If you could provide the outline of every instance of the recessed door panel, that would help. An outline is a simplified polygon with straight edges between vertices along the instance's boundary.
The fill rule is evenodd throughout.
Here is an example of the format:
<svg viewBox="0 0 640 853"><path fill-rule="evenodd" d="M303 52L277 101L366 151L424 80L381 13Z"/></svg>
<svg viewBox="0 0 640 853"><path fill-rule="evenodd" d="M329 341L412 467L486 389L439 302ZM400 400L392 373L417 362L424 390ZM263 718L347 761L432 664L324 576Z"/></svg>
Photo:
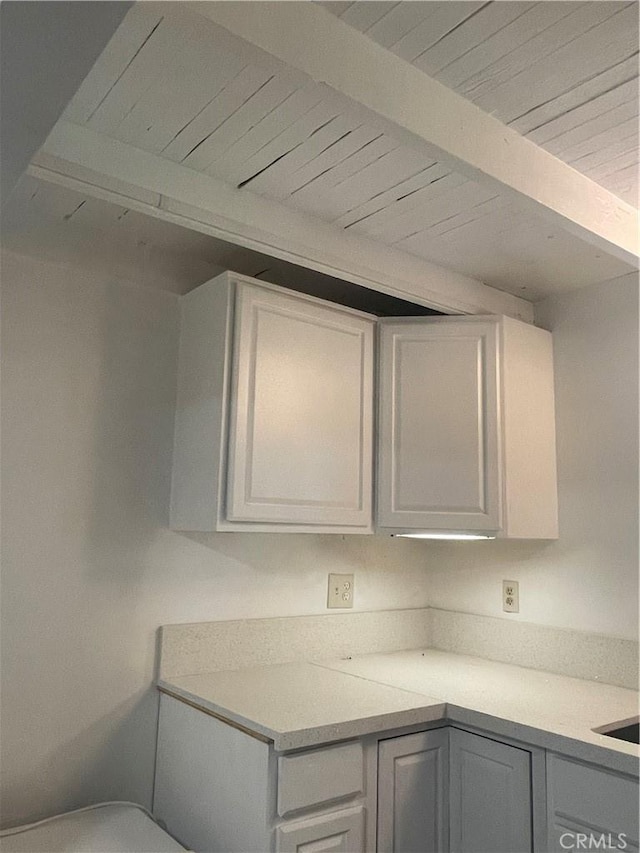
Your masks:
<svg viewBox="0 0 640 853"><path fill-rule="evenodd" d="M368 320L331 307L249 286L238 286L236 311L234 376L228 476L227 513L229 520L367 526L371 519L372 365L373 324Z"/></svg>
<svg viewBox="0 0 640 853"><path fill-rule="evenodd" d="M466 529L495 530L499 527L500 481L498 434L497 359L497 324L469 320L457 320L383 324L381 329L379 487L379 526L436 529Z"/></svg>

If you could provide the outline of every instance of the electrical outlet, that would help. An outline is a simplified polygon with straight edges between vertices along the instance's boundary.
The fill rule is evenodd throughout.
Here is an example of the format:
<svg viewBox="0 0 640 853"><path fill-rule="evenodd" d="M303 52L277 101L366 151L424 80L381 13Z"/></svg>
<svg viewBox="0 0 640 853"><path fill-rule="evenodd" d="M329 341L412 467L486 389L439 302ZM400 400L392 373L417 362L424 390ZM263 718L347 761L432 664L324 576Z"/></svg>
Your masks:
<svg viewBox="0 0 640 853"><path fill-rule="evenodd" d="M328 585L327 608L352 608L354 596L354 574L329 574L328 579Z"/></svg>
<svg viewBox="0 0 640 853"><path fill-rule="evenodd" d="M519 584L517 581L503 580L503 611L516 613L519 612Z"/></svg>

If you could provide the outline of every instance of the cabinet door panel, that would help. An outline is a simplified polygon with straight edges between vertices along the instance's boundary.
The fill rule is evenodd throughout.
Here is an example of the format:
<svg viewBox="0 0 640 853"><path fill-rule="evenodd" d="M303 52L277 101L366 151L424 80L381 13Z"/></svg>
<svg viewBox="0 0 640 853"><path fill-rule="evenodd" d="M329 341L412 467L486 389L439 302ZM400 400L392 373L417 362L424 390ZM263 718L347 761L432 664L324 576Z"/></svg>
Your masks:
<svg viewBox="0 0 640 853"><path fill-rule="evenodd" d="M638 816L638 781L629 777L558 756L550 753L547 759L547 810L549 825L549 851L560 851L570 849L624 849L632 853L638 850L639 823Z"/></svg>
<svg viewBox="0 0 640 853"><path fill-rule="evenodd" d="M378 825L378 852L383 853L439 853L447 849L448 839L447 827L448 737L446 728L433 731L398 737L380 742L379 750Z"/></svg>
<svg viewBox="0 0 640 853"><path fill-rule="evenodd" d="M364 807L358 806L352 808L315 817L308 818L282 825L276 829L276 853L362 853L364 846Z"/></svg>
<svg viewBox="0 0 640 853"><path fill-rule="evenodd" d="M366 526L371 522L373 322L341 310L242 284L237 290L232 403L226 513L228 520Z"/></svg>
<svg viewBox="0 0 640 853"><path fill-rule="evenodd" d="M378 522L380 526L435 529L498 530L500 517L500 476L498 448L497 345L497 323L463 320L445 322L383 323L381 327L379 499Z"/></svg>
<svg viewBox="0 0 640 853"><path fill-rule="evenodd" d="M450 734L450 833L452 853L529 853L532 849L532 811L530 753L525 750L499 743L490 739L452 728Z"/></svg>

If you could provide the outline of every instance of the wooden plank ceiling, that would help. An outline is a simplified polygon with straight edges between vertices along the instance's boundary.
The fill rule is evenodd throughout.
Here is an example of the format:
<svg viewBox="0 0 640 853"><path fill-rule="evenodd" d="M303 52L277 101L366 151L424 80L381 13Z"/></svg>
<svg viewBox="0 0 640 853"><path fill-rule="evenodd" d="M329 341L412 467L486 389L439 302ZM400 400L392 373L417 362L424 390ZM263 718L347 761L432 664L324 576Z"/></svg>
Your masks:
<svg viewBox="0 0 640 853"><path fill-rule="evenodd" d="M320 4L365 35L452 89L630 203L638 205L638 4L633 2L557 2L553 0L534 2L379 2L328 2Z"/></svg>
<svg viewBox="0 0 640 853"><path fill-rule="evenodd" d="M373 126L362 113L320 83L315 83L239 40L221 40L219 30L198 16L174 12L174 4L138 3L132 10L64 113L64 119L311 214L333 224L479 279L534 301L562 282L567 288L625 273L629 268L603 253L585 253L583 241L526 214L491 190L456 173ZM635 201L637 189L637 4L618 2L369 2L323 4L344 21L433 76L622 197Z"/></svg>

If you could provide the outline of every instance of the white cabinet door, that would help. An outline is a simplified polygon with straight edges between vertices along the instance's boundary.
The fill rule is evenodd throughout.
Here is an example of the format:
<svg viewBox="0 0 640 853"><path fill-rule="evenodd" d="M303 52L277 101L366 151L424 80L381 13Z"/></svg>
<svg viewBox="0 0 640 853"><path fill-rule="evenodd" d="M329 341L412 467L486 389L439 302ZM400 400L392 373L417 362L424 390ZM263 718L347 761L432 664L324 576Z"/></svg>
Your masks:
<svg viewBox="0 0 640 853"><path fill-rule="evenodd" d="M378 835L377 850L383 853L439 853L448 849L447 811L448 791L448 729L444 728L380 741L378 760Z"/></svg>
<svg viewBox="0 0 640 853"><path fill-rule="evenodd" d="M373 321L340 308L241 282L236 292L234 357L227 484L226 516L230 521L290 523L367 527L371 522L372 483Z"/></svg>
<svg viewBox="0 0 640 853"><path fill-rule="evenodd" d="M629 853L637 853L639 842L638 800L639 796L638 779L608 771L549 753L547 759L547 789L548 851L608 849L606 850L625 850Z"/></svg>
<svg viewBox="0 0 640 853"><path fill-rule="evenodd" d="M439 530L496 531L500 526L501 478L498 433L498 323L472 318L381 322L380 355L378 523L379 527Z"/></svg>
<svg viewBox="0 0 640 853"><path fill-rule="evenodd" d="M170 519L173 529L190 530L371 533L372 525L374 317L227 272L182 297L180 346Z"/></svg>
<svg viewBox="0 0 640 853"><path fill-rule="evenodd" d="M306 818L281 825L276 830L276 853L364 853L364 809L361 805L320 816Z"/></svg>
<svg viewBox="0 0 640 853"><path fill-rule="evenodd" d="M527 751L451 727L450 734L450 853L532 853L532 840L531 755Z"/></svg>

